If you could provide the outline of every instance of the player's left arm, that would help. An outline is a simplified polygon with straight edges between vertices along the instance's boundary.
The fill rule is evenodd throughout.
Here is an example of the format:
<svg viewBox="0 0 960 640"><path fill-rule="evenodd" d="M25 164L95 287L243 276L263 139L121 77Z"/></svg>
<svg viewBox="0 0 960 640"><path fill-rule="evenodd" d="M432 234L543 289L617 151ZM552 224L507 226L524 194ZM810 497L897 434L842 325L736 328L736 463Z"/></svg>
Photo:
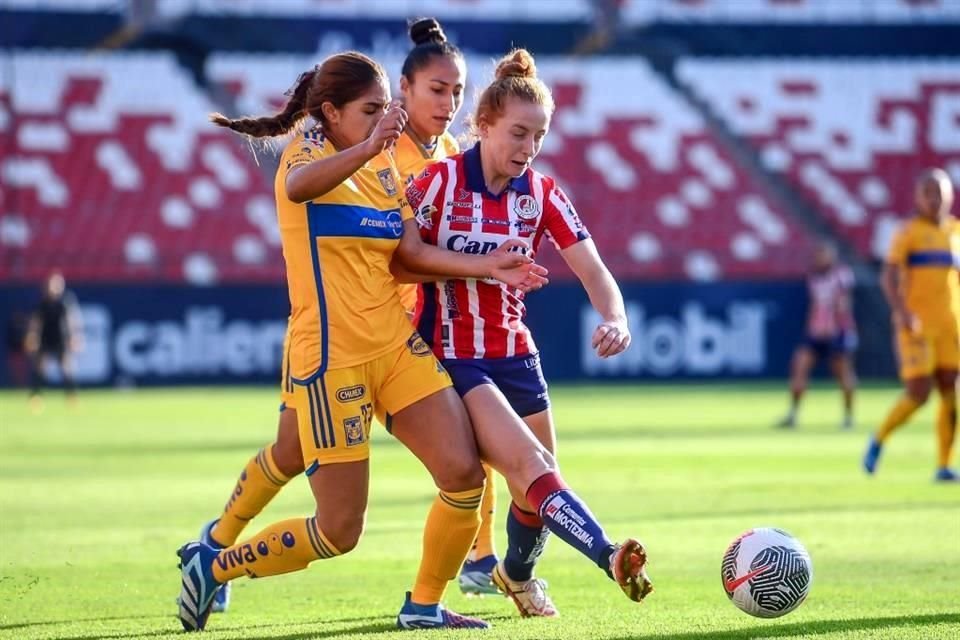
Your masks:
<svg viewBox="0 0 960 640"><path fill-rule="evenodd" d="M599 313L603 320L594 331L591 344L599 357L604 358L619 354L627 349L632 341L628 325L623 297L618 285L602 260L592 239L588 238L561 250L561 255L583 285L595 310Z"/></svg>
<svg viewBox="0 0 960 640"><path fill-rule="evenodd" d="M405 266L400 259L395 256L390 265L391 272L397 282L403 284L414 284L443 281L448 278L438 274L413 271ZM528 253L529 248L527 244L521 241L511 240L506 242L488 255L494 256L503 256L510 253L519 252L522 254Z"/></svg>
<svg viewBox="0 0 960 640"><path fill-rule="evenodd" d="M553 184L544 200L543 229L548 238L552 241L568 265L582 283L594 308L600 315L602 320L593 333L591 344L599 357L605 358L619 354L629 347L631 340L622 294L617 283L603 262L590 235L569 198L559 186Z"/></svg>
<svg viewBox="0 0 960 640"><path fill-rule="evenodd" d="M407 269L399 259L395 258L391 261L390 268L391 272L395 280L401 284L415 284L440 281L444 278L434 274L419 273Z"/></svg>
<svg viewBox="0 0 960 640"><path fill-rule="evenodd" d="M409 272L421 276L432 276L438 279L463 278L493 278L511 287L518 288L525 292L540 288L547 283L547 270L533 261L526 251L517 250L528 245L519 241L508 241L505 250L481 256L468 255L436 247L423 241L416 221L411 215L404 220L403 233L393 261L398 261L400 266Z"/></svg>

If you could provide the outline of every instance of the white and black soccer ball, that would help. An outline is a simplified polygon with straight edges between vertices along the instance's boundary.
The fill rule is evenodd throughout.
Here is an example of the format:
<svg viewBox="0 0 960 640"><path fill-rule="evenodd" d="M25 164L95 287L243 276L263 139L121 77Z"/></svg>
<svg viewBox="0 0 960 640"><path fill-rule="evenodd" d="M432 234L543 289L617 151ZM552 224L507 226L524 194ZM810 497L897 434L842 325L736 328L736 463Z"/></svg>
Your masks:
<svg viewBox="0 0 960 640"><path fill-rule="evenodd" d="M733 603L741 610L753 616L765 618L774 618L782 616L796 609L806 598L812 585L813 573L812 563L808 552L798 540L785 531L775 528L755 528L745 532L732 541L724 554L721 567L721 577L724 590Z"/></svg>

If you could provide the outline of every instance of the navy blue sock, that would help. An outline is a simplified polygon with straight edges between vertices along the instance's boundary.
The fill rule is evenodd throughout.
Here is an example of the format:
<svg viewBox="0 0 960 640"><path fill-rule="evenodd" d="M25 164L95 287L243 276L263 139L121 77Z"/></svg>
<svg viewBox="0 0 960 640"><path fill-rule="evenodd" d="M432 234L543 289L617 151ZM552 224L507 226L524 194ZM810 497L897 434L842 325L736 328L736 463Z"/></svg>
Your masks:
<svg viewBox="0 0 960 640"><path fill-rule="evenodd" d="M545 547L550 531L536 514L522 510L515 503L511 503L507 518L507 548L504 560L504 569L509 579L518 582L526 581L532 578L535 566Z"/></svg>
<svg viewBox="0 0 960 640"><path fill-rule="evenodd" d="M529 505L536 506L538 514L550 531L589 558L601 569L608 571L610 555L614 547L592 513L573 491L567 487L557 472L551 472L535 480L528 489L526 495Z"/></svg>

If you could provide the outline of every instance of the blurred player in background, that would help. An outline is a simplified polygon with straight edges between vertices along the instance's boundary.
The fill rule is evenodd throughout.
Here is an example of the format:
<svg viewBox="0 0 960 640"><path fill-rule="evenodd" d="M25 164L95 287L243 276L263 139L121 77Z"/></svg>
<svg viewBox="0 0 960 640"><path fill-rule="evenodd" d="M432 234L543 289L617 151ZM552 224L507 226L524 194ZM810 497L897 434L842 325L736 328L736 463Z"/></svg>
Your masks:
<svg viewBox="0 0 960 640"><path fill-rule="evenodd" d="M75 402L76 394L73 366L73 354L82 349L82 320L75 296L66 289L64 276L59 272L52 272L43 285L42 298L30 317L25 344L25 349L31 359L32 373L30 400L32 408L37 411L40 407L40 393L45 381L44 369L48 362L54 362L59 368L68 401Z"/></svg>
<svg viewBox="0 0 960 640"><path fill-rule="evenodd" d="M640 601L653 589L644 571L646 553L638 541L629 538L621 545L612 544L584 502L562 480L554 456L556 437L546 383L532 336L523 322L524 308L521 292L488 280L452 279L422 285L417 318L418 329L448 370L470 413L482 458L505 475L513 498L507 518L507 548L505 558L494 567L493 580L525 616L552 617L558 614L541 581L532 574L550 533L557 535L606 572L632 600ZM406 189L426 242L470 254L484 254L511 239L528 240L534 249L549 236L586 289L592 303L603 319L593 336L593 346L602 358L618 354L631 342L622 296L570 201L553 179L529 168L541 147L555 106L547 85L537 78L533 57L522 48L502 58L497 67L495 81L482 92L472 126L480 141L470 150L431 166ZM519 451L523 466L517 469L509 462Z"/></svg>
<svg viewBox="0 0 960 640"><path fill-rule="evenodd" d="M405 109L409 118L403 132L392 150L401 179L405 186L428 165L460 151L457 142L448 129L462 103L466 79L466 68L462 53L447 40L438 22L430 17L413 22L408 30L415 46L404 61L400 83ZM288 326L283 348L280 415L276 442L267 445L251 458L241 473L221 515L202 526L200 540L211 547L222 548L234 544L248 523L264 509L290 479L304 471L304 460L301 450L293 398L293 383L290 378L290 335ZM494 485L488 480L481 508L483 523L474 548L493 555L492 522ZM417 284L399 284L401 302L412 316L417 299ZM230 582L218 591L213 604L213 612L225 611L230 602ZM468 591L481 592L485 587L482 577L466 569ZM377 415L381 425L386 423L385 415ZM486 585L490 584L487 570Z"/></svg>
<svg viewBox="0 0 960 640"><path fill-rule="evenodd" d="M940 400L937 416L938 455L935 481L956 482L960 477L950 464L957 426L957 380L960 361L960 224L950 213L955 194L949 176L943 169L930 169L919 178L915 192L916 214L898 230L891 246L882 277L883 290L891 307L896 334L900 373L905 390L869 443L862 463L868 474L874 474L883 447L893 432L908 421L912 414L926 402L934 386L939 390Z"/></svg>
<svg viewBox="0 0 960 640"><path fill-rule="evenodd" d="M315 560L332 558L354 549L363 532L369 485L369 436L375 410L391 414L387 429L422 461L439 489L424 527L422 563L412 592L408 592L396 624L402 628L453 627L486 628L488 623L451 612L439 604L448 581L455 577L475 538L485 480L470 423L447 374L409 322L389 266L395 256L410 271L449 277L494 277L514 287L533 288L543 285L545 270L517 252L469 257L423 244L412 212L402 199L400 180L385 149L396 143L408 118L402 108L390 102L389 81L381 66L361 53L335 54L299 78L283 111L275 116L232 120L215 113L214 123L255 138L287 135L310 116L317 124L291 140L281 157L274 186L291 303L289 366L304 464L317 507L314 516L276 522L245 542L220 549L195 541L180 548L182 585L178 615L185 630L203 630L219 586L241 576L262 577L302 570Z"/></svg>
<svg viewBox="0 0 960 640"><path fill-rule="evenodd" d="M810 373L819 360L827 360L834 376L840 385L843 393L844 416L841 424L842 428L848 429L853 426L853 406L856 381L853 358L857 343L857 335L852 306L853 273L850 268L837 262L836 249L832 243L824 242L817 249L812 270L807 279L808 301L807 331L805 340L796 350L793 356L790 381L791 403L787 415L777 424L782 428L795 428L800 404L807 387Z"/></svg>

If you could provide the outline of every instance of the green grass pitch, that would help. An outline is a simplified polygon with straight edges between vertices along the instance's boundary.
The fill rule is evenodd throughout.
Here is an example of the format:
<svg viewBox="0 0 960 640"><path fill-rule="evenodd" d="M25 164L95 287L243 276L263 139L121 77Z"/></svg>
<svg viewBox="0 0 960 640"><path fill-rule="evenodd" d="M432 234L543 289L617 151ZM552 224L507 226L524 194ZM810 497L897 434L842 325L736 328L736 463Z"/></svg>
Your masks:
<svg viewBox="0 0 960 640"><path fill-rule="evenodd" d="M614 539L636 535L648 545L656 591L642 606L632 603L594 567L554 537L539 568L562 615L557 620L522 620L503 598L465 599L452 584L445 601L453 609L487 618L495 627L487 632L419 632L427 637L545 638L709 640L761 638L876 639L960 639L960 486L934 485L933 409L929 406L891 440L876 478L865 478L858 464L868 433L893 401L895 387L871 387L860 392L856 430L839 431L839 394L823 387L811 392L796 432L783 432L769 427L785 407L787 393L778 385L557 387L552 390L559 432L559 456L566 479L587 500ZM0 639L113 640L123 638L183 638L173 604L180 583L174 551L221 509L244 462L275 434L277 395L271 388L82 392L78 406L69 408L58 394L47 394L42 414L31 417L23 394L0 393ZM371 498L366 534L357 550L345 557L316 563L300 574L235 583L232 610L212 617L205 638L228 639L399 638L393 620L416 571L423 519L434 492L429 478L413 457L381 430L373 441ZM796 534L813 556L815 575L811 596L796 612L775 621L756 620L734 609L722 592L718 570L727 542L746 528L773 524ZM297 477L250 527L251 534L270 521L311 513L313 504L305 481ZM502 551L506 492L500 484L498 546Z"/></svg>

